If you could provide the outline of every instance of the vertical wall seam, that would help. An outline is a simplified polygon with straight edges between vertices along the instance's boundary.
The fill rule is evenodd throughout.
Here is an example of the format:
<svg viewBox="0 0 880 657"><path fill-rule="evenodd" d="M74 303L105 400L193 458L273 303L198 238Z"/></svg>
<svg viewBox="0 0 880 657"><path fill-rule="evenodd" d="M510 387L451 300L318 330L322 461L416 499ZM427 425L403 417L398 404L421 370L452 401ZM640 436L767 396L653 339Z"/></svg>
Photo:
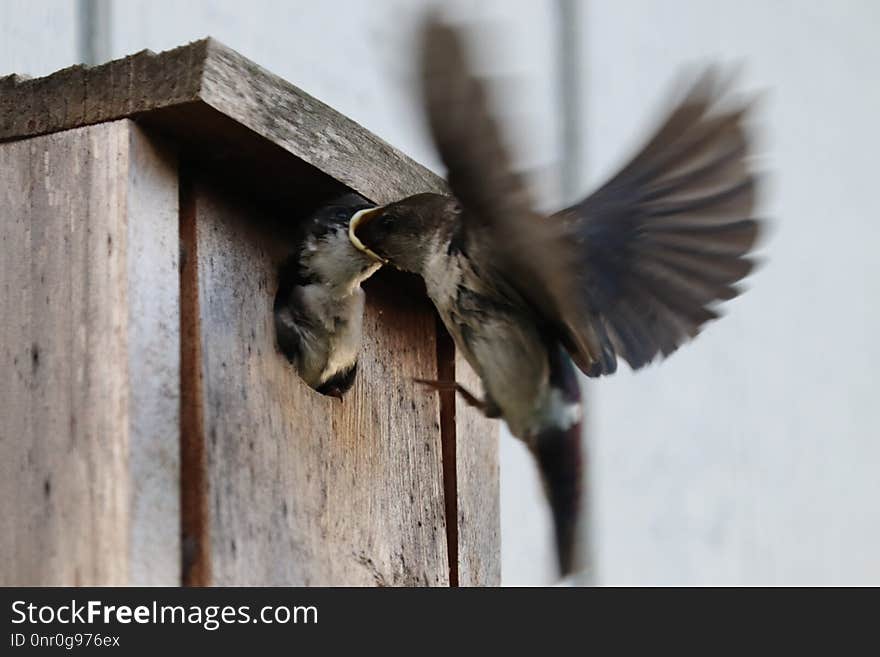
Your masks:
<svg viewBox="0 0 880 657"><path fill-rule="evenodd" d="M560 190L563 203L567 205L575 201L577 196L582 190L584 169L582 160L584 112L581 101L583 82L581 72L584 68L581 60L583 56L580 46L580 7L584 6L577 0L558 0L557 79L560 120L561 157L562 163Z"/></svg>
<svg viewBox="0 0 880 657"><path fill-rule="evenodd" d="M187 586L209 586L211 582L210 523L204 412L199 296L196 200L189 168L182 161L180 168L179 234L181 247L180 264L180 401L180 503L181 559L182 585Z"/></svg>
<svg viewBox="0 0 880 657"><path fill-rule="evenodd" d="M557 44L557 82L560 123L560 157L562 164L561 170L560 193L564 207L574 202L584 193L586 170L584 151L586 114L583 104L583 91L587 83L584 76L586 54L582 48L585 6L588 0L557 0L558 33ZM584 410L582 445L583 451L581 517L579 532L580 556L579 569L584 573L582 583L589 584L595 583L595 547L593 539L592 506L593 494L590 453L591 439L589 405L589 392L581 384L582 402Z"/></svg>
<svg viewBox="0 0 880 657"><path fill-rule="evenodd" d="M440 428L442 468L444 490L447 548L449 567L449 585L456 588L459 584L459 558L458 491L456 435L456 394L454 390L442 390L438 392L440 408ZM438 316L436 326L437 380L455 382L455 345Z"/></svg>
<svg viewBox="0 0 880 657"><path fill-rule="evenodd" d="M77 55L81 63L91 66L108 62L112 57L111 10L111 0L79 0L77 8L78 51Z"/></svg>

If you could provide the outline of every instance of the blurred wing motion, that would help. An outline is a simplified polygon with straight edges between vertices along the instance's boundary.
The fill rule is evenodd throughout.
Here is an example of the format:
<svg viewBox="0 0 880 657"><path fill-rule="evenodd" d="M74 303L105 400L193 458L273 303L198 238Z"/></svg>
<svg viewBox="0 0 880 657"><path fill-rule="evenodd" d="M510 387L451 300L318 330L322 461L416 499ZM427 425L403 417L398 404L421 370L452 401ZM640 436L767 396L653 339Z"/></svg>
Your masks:
<svg viewBox="0 0 880 657"><path fill-rule="evenodd" d="M651 362L657 355L668 356L686 340L695 336L703 323L719 316L709 305L739 295L734 284L750 272L754 263L744 256L753 248L759 233L759 223L751 218L755 203L757 178L748 168L748 143L743 124L749 106L713 113L721 97L715 74L709 71L700 78L639 153L620 172L585 200L551 217L567 227L557 246L571 250L565 268L548 271L557 278L547 281L549 290L557 296L558 319L573 359L585 373L594 376L615 372L617 354L635 370Z"/></svg>
<svg viewBox="0 0 880 657"><path fill-rule="evenodd" d="M503 142L500 129L490 107L485 83L471 75L467 58L459 34L448 26L430 19L424 27L422 59L423 89L426 114L435 144L447 168L447 178L454 194L463 205L462 220L466 230L475 232L490 231L489 237L506 240L509 231L534 226L539 235L542 218L534 211L528 188L523 179L512 167L508 150ZM500 246L495 239L490 244Z"/></svg>
<svg viewBox="0 0 880 657"><path fill-rule="evenodd" d="M698 333L702 324L719 316L711 304L737 296L734 284L750 272L753 263L745 257L756 242L760 226L751 216L755 202L757 177L748 168L748 142L743 125L749 106L717 112L723 90L714 71L706 72L689 90L642 149L618 174L585 200L548 218L536 214L523 179L512 170L509 155L488 103L485 85L470 74L463 46L453 29L430 20L424 34L423 68L426 111L437 147L446 166L452 191L463 204L464 231L489 233L476 240L494 247L491 262L498 275L540 313L555 330L580 369L592 377L615 372L619 355L637 370L659 355L667 356Z"/></svg>

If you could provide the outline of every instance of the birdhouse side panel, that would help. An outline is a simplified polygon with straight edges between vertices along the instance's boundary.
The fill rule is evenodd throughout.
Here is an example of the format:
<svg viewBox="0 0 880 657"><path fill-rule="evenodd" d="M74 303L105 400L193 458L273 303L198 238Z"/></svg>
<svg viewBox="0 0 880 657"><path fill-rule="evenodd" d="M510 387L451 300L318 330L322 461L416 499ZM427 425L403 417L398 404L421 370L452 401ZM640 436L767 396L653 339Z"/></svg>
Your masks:
<svg viewBox="0 0 880 657"><path fill-rule="evenodd" d="M0 499L5 501L0 520L0 585L74 585L177 584L179 580L178 432L177 255L177 177L175 160L129 121L123 120L0 145L0 243L3 247L0 262L0 356L6 376L0 377Z"/></svg>
<svg viewBox="0 0 880 657"><path fill-rule="evenodd" d="M456 477L458 561L458 578L460 586L498 586L501 582L501 545L500 520L499 421L487 419L480 411L467 404L459 395L455 401L456 428L455 432L456 452ZM468 390L476 392L481 390L481 380L458 351L455 355L455 379Z"/></svg>
<svg viewBox="0 0 880 657"><path fill-rule="evenodd" d="M205 513L196 540L202 541L202 582L217 585L447 585L449 581L438 399L415 386L412 379L437 377L435 319L429 305L396 298L393 290L371 290L367 297L363 346L356 383L342 400L323 396L306 386L277 349L272 310L279 266L288 253L271 228L271 222L244 199L221 193L210 184L195 182L191 189L195 244L186 245L187 257L197 263L197 335L199 340L202 429L204 445Z"/></svg>

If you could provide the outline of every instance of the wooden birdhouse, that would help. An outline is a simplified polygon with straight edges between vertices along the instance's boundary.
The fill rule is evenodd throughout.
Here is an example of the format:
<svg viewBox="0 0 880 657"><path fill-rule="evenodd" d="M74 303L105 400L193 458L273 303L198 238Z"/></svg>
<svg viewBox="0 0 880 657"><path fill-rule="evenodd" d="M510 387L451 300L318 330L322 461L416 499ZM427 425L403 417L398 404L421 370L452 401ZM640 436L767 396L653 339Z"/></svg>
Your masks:
<svg viewBox="0 0 880 657"><path fill-rule="evenodd" d="M418 192L444 190L443 181L352 121L210 38L158 55L146 52L93 68L73 67L40 79L0 78L0 357L4 370L0 386L0 585L492 585L500 583L497 426L449 395L439 395L414 385L413 378L475 380L443 331L417 280L383 271L366 284L365 338L357 382L343 402L319 395L303 384L277 348L271 313L280 264L288 256L290 227L331 198L350 190L380 204Z"/></svg>

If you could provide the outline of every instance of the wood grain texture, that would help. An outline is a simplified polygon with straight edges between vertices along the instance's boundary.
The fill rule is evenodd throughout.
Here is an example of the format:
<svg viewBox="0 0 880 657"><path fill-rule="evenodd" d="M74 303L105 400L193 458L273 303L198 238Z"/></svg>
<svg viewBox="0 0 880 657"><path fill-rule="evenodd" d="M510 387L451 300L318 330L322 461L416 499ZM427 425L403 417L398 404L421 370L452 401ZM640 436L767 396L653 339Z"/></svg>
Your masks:
<svg viewBox="0 0 880 657"><path fill-rule="evenodd" d="M481 412L465 403L459 395L455 400L458 548L458 586L498 586L501 582L501 557L499 469L499 421L486 419ZM474 393L481 391L481 380L460 354L455 354L455 380Z"/></svg>
<svg viewBox="0 0 880 657"><path fill-rule="evenodd" d="M0 271L0 353L6 374L0 381L0 581L1 585L176 584L179 580L177 428L178 403L176 170L174 161L128 120L0 145L0 207L3 211Z"/></svg>
<svg viewBox="0 0 880 657"><path fill-rule="evenodd" d="M0 79L0 140L17 139L130 116L164 130L185 144L190 144L194 153L244 173L256 169L254 177L268 179L281 195L284 187L297 179L290 170L301 171L303 164L381 204L418 192L446 190L444 181L353 121L213 39L208 38L158 55L148 51L92 68L73 66L44 78L24 79L13 76Z"/></svg>
<svg viewBox="0 0 880 657"><path fill-rule="evenodd" d="M170 146L145 132L134 123L124 120L114 124L127 131L129 164L125 205L127 287L126 292L129 407L128 414L129 440L128 455L129 515L129 580L132 585L177 585L180 581L180 549L179 516L180 510L179 425L180 405L178 171L176 156Z"/></svg>
<svg viewBox="0 0 880 657"><path fill-rule="evenodd" d="M433 377L436 371L434 317L430 307L381 284L370 286L365 322L365 339L357 382L343 402L319 395L304 385L276 348L272 317L277 268L285 254L274 234L246 203L221 197L198 183L195 191L205 447L207 453L211 583L215 585L447 585L448 577L438 401L411 383L414 377Z"/></svg>
<svg viewBox="0 0 880 657"><path fill-rule="evenodd" d="M180 418L181 502L182 580L183 586L207 586L211 580L210 565L208 484L207 486L207 460L205 442L202 367L202 347L199 306L197 214L191 174L187 164L183 163L180 170L179 230L181 243L180 292L180 321L181 369L180 386L181 408Z"/></svg>

